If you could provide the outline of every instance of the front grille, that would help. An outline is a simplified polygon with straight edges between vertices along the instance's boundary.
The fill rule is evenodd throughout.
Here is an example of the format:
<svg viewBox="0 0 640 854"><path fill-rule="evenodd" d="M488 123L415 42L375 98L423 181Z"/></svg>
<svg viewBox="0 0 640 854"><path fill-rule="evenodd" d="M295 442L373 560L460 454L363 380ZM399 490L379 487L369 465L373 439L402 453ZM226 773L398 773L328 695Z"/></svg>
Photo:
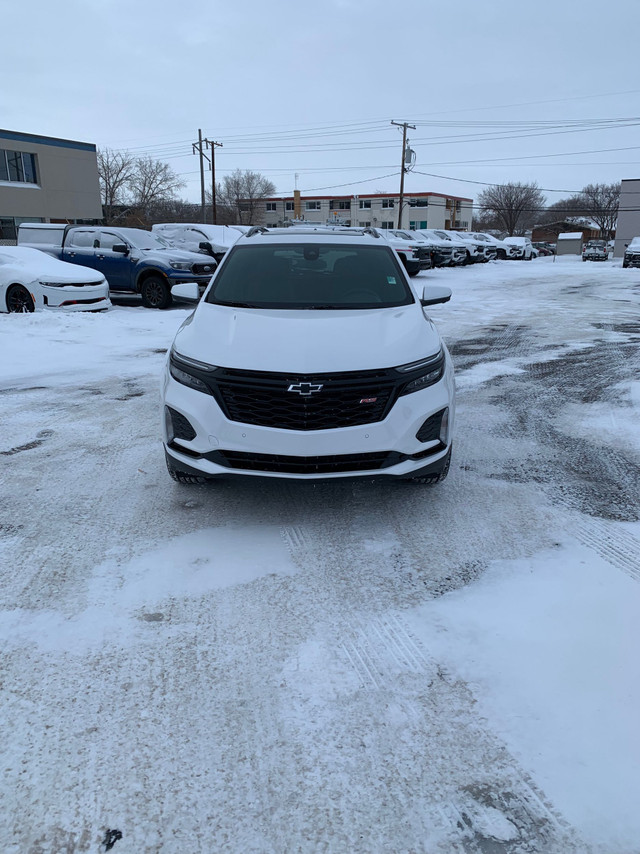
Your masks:
<svg viewBox="0 0 640 854"><path fill-rule="evenodd" d="M384 452L343 455L298 457L294 456L258 454L226 450L215 452L215 462L232 469L293 474L323 474L368 471L381 470L409 458L396 452Z"/></svg>
<svg viewBox="0 0 640 854"><path fill-rule="evenodd" d="M415 255L419 260L423 260L431 257L431 249L427 247L418 247L415 251Z"/></svg>
<svg viewBox="0 0 640 854"><path fill-rule="evenodd" d="M378 422L384 419L395 401L400 384L398 376L386 371L354 372L335 374L295 375L222 369L208 382L226 417L233 421L271 428L308 431L349 427ZM293 385L305 394L287 390ZM312 392L319 385L321 390Z"/></svg>
<svg viewBox="0 0 640 854"><path fill-rule="evenodd" d="M212 275L214 271L216 266L214 262L209 262L211 263L199 264L197 263L192 266L192 273L197 276Z"/></svg>

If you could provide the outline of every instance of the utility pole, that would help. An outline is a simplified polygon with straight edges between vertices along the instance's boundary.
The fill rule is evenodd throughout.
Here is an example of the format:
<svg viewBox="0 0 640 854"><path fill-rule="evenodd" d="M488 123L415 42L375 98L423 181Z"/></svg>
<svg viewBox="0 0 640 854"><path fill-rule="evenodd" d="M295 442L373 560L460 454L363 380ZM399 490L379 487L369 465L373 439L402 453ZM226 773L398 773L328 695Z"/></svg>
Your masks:
<svg viewBox="0 0 640 854"><path fill-rule="evenodd" d="M204 142L207 147L211 149L211 153L210 166L212 174L212 220L213 224L217 224L216 190L215 173L215 147L223 147L222 143L210 140L205 138Z"/></svg>
<svg viewBox="0 0 640 854"><path fill-rule="evenodd" d="M202 131L200 128L198 131L199 138L197 143L192 143L192 151L193 155L197 152L199 155L201 190L201 221L205 223L205 197L204 174L204 157Z"/></svg>
<svg viewBox="0 0 640 854"><path fill-rule="evenodd" d="M407 128L415 129L415 126L411 125L406 122L401 123L393 121L390 123L403 128L403 135L400 186L398 220L398 229L402 228L402 211L404 195L404 176L406 171L408 171L406 165L406 154L407 142L406 140Z"/></svg>

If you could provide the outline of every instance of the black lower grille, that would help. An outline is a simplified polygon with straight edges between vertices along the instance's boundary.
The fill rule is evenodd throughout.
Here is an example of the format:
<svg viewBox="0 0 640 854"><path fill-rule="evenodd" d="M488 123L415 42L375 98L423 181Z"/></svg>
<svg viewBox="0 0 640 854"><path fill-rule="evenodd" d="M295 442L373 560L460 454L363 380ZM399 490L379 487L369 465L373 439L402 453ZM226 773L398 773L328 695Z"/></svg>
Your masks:
<svg viewBox="0 0 640 854"><path fill-rule="evenodd" d="M367 453L347 455L295 457L295 456L256 454L233 451L218 451L214 461L229 468L256 471L295 474L323 474L379 470L396 464L408 458L396 452Z"/></svg>
<svg viewBox="0 0 640 854"><path fill-rule="evenodd" d="M386 372L347 373L330 375L322 374L307 376L234 371L226 370L220 375L216 375L213 390L226 416L233 421L272 428L308 431L341 428L383 421L395 400L399 383L397 377L392 377Z"/></svg>
<svg viewBox="0 0 640 854"><path fill-rule="evenodd" d="M419 441L424 442L439 440L442 420L445 411L444 409L427 418L420 428L416 436Z"/></svg>
<svg viewBox="0 0 640 854"><path fill-rule="evenodd" d="M195 430L187 418L181 413L171 407L166 407L170 416L173 430L174 437L177 438L189 441L193 440L196 436L196 432Z"/></svg>

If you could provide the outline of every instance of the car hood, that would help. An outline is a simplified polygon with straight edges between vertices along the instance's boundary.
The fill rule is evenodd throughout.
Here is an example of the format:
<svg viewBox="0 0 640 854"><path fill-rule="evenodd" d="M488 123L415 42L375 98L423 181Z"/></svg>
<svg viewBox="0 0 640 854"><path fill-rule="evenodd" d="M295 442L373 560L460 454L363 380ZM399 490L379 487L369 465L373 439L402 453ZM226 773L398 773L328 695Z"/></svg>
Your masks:
<svg viewBox="0 0 640 854"><path fill-rule="evenodd" d="M187 262L193 264L199 264L208 263L206 259L203 261L203 254L201 253L184 250L171 247L166 249L158 250L154 249L148 250L134 250L135 254L142 260L168 264L173 261Z"/></svg>
<svg viewBox="0 0 640 854"><path fill-rule="evenodd" d="M177 333L173 346L179 354L207 363L237 369L277 372L293 372L301 374L367 370L396 366L418 360L438 352L441 345L439 334L431 321L417 304L393 308L365 310L311 310L245 309L214 305L203 302Z"/></svg>
<svg viewBox="0 0 640 854"><path fill-rule="evenodd" d="M91 268L62 261L53 258L43 252L32 250L42 257L15 260L10 264L0 265L0 281L16 281L26 284L37 282L75 285L79 283L87 284L91 283L100 284L105 281L103 274Z"/></svg>

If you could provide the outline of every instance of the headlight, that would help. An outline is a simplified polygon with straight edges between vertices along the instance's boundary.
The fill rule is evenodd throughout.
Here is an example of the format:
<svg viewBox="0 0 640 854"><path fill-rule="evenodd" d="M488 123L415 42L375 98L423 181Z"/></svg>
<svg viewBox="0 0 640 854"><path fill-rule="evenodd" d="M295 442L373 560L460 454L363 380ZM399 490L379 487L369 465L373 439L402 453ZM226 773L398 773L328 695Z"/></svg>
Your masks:
<svg viewBox="0 0 640 854"><path fill-rule="evenodd" d="M170 374L176 381L186 386L207 394L211 394L210 388L205 380L219 369L215 366L211 365L179 355L176 351L172 349L170 355Z"/></svg>
<svg viewBox="0 0 640 854"><path fill-rule="evenodd" d="M173 269L187 271L191 271L191 262L179 261L170 261L169 264Z"/></svg>
<svg viewBox="0 0 640 854"><path fill-rule="evenodd" d="M435 355L422 360L397 367L395 370L402 374L408 374L407 379L409 380L405 386L400 390L400 395L416 392L436 383L441 379L444 371L445 358L443 349L439 349L441 350Z"/></svg>

